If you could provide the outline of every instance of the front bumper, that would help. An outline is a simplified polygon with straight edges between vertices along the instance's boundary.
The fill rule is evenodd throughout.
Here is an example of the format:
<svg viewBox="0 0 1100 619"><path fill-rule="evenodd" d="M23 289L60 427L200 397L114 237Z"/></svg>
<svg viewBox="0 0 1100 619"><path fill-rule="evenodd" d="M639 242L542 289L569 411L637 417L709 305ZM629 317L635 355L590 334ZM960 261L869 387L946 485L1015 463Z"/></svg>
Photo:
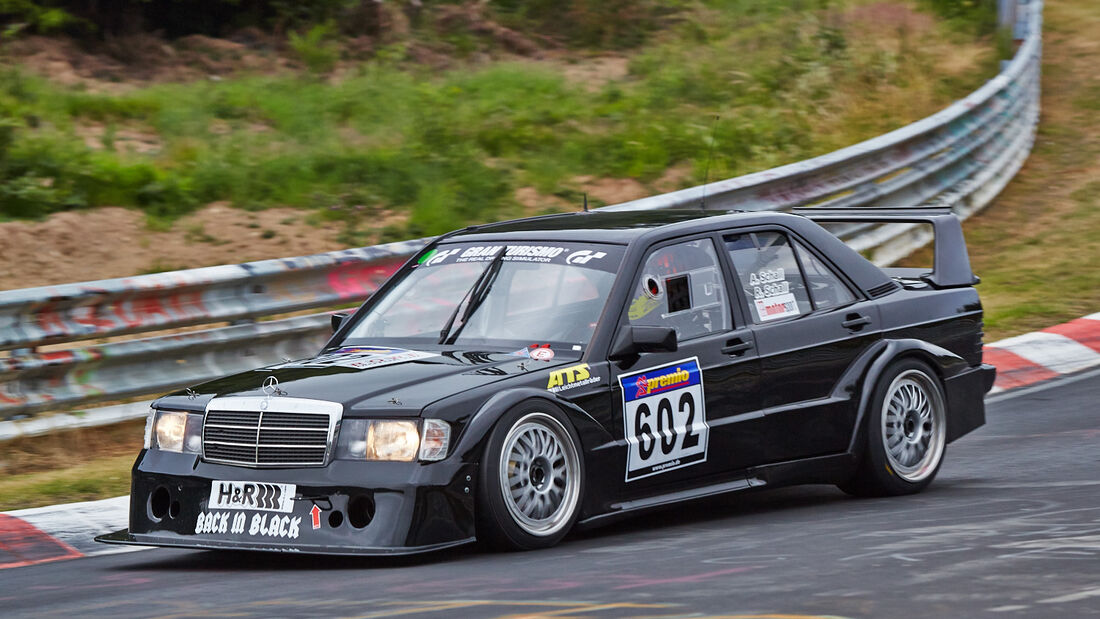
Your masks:
<svg viewBox="0 0 1100 619"><path fill-rule="evenodd" d="M135 465L132 476L129 529L95 538L106 543L213 549L232 549L330 554L395 555L433 551L474 541L474 504L477 465L447 460L428 464L414 463L336 461L320 468L255 469L205 463L196 456L144 450ZM208 509L211 484L217 481L295 484L295 495L289 513L251 509Z"/></svg>
<svg viewBox="0 0 1100 619"><path fill-rule="evenodd" d="M466 539L424 546L388 547L328 546L309 544L277 544L252 542L236 540L196 539L185 540L177 536L168 536L132 534L127 528L113 533L97 536L95 540L103 543L124 545L170 547L196 549L219 550L248 550L274 552L287 552L311 554L372 556L398 556L431 552L475 542L475 538L471 537Z"/></svg>

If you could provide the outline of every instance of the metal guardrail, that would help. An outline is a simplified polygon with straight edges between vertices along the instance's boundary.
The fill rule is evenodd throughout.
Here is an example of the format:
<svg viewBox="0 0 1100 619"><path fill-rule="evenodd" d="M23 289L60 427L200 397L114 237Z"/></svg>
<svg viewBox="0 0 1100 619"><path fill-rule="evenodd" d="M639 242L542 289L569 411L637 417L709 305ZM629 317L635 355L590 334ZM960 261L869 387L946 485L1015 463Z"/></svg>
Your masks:
<svg viewBox="0 0 1100 619"><path fill-rule="evenodd" d="M361 301L410 256L426 244L428 238L371 247L344 250L308 256L268 260L131 277L0 292L0 350L31 348L50 344L116 336L223 321L236 321Z"/></svg>
<svg viewBox="0 0 1100 619"><path fill-rule="evenodd" d="M425 239L331 253L101 281L0 292L0 419L157 392L316 352L329 334L328 315L314 315L53 351L38 350L51 345L222 322L235 322L361 301L425 243ZM705 200L705 209L784 210L797 206L868 207L926 205L947 206L964 218L987 204L1015 174L1030 151L1038 121L1042 2L1019 5L1018 22L1026 25L1023 43L1002 72L975 92L934 115L887 134L820 157L740 177L608 207L603 210L641 210L700 207ZM930 240L919 226L896 224L883 226L849 226L838 234L880 264L895 261Z"/></svg>
<svg viewBox="0 0 1100 619"><path fill-rule="evenodd" d="M180 334L50 351L36 350L51 345L222 322L239 323L267 316L360 302L428 241L423 239L314 255L73 284L0 292L0 351L9 350L7 358L0 352L0 418L157 392L289 358L300 358L314 354L331 333L327 314L281 320L240 324Z"/></svg>

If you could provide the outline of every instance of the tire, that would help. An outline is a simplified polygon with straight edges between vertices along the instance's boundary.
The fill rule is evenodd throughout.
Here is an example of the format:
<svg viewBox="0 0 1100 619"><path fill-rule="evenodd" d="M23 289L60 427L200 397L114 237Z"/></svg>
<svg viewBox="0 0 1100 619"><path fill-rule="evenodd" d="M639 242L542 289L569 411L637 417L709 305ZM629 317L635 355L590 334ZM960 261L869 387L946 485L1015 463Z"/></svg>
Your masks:
<svg viewBox="0 0 1100 619"><path fill-rule="evenodd" d="M942 464L946 449L946 407L943 389L936 374L927 364L915 359L903 359L889 366L876 384L865 429L866 443L860 466L853 478L838 486L845 492L858 496L896 496L919 493L932 482Z"/></svg>
<svg viewBox="0 0 1100 619"><path fill-rule="evenodd" d="M584 467L579 438L564 414L550 403L529 402L512 409L499 420L490 435L479 471L477 514L477 537L495 549L528 550L553 546L569 532L578 517L584 488Z"/></svg>

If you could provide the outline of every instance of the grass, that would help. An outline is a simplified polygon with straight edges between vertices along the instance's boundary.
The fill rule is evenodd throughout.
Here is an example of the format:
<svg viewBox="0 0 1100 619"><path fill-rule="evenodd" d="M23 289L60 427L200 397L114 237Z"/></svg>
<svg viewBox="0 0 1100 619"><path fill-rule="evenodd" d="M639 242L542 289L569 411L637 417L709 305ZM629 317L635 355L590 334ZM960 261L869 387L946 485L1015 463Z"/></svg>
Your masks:
<svg viewBox="0 0 1100 619"><path fill-rule="evenodd" d="M130 486L130 469L137 455L136 451L130 455L98 458L92 461L46 471L9 476L0 481L0 511L15 510L57 504L102 499L128 494Z"/></svg>
<svg viewBox="0 0 1100 619"><path fill-rule="evenodd" d="M71 430L32 437L25 437L0 443L0 511L28 508L59 503L98 499L127 494L129 490L130 469L141 447L144 419L106 426Z"/></svg>
<svg viewBox="0 0 1100 619"><path fill-rule="evenodd" d="M788 0L766 3L714 0L684 7L674 23L629 57L629 74L597 84L571 81L560 63L525 60L461 66L442 72L412 63L395 52L362 64L338 80L322 80L311 72L246 77L221 81L154 85L118 94L99 94L57 85L11 67L0 73L0 218L38 218L57 211L106 205L141 207L154 223L169 221L209 202L224 200L247 210L283 204L314 209L324 218L349 221L348 244L365 239L372 214L382 209L408 213L407 223L385 230L383 241L438 233L471 223L529 214L515 199L516 189L533 186L546 200L535 211L558 208L583 192L578 177L633 178L652 191L667 169L685 165L692 171L679 185L701 183L713 129L715 145L710 178L724 178L811 157L879 134L936 111L997 72L991 36L961 33L952 20L934 22L930 29L849 19L865 2L827 3ZM122 127L155 135L160 150L143 153L116 150L112 135ZM976 61L946 70L943 60L979 40ZM89 126L106 126L99 144L88 144L78 135ZM297 53L312 53L321 42L296 38ZM324 51L309 63L328 65Z"/></svg>

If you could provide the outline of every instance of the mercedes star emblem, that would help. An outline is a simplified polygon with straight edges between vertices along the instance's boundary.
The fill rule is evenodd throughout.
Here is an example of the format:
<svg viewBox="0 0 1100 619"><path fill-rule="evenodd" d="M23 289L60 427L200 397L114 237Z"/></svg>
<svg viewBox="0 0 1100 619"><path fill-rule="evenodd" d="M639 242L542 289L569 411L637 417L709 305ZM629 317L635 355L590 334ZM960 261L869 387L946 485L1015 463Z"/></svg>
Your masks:
<svg viewBox="0 0 1100 619"><path fill-rule="evenodd" d="M279 380L274 376L268 376L264 381L262 387L263 392L268 396L280 395L283 393L279 388Z"/></svg>

